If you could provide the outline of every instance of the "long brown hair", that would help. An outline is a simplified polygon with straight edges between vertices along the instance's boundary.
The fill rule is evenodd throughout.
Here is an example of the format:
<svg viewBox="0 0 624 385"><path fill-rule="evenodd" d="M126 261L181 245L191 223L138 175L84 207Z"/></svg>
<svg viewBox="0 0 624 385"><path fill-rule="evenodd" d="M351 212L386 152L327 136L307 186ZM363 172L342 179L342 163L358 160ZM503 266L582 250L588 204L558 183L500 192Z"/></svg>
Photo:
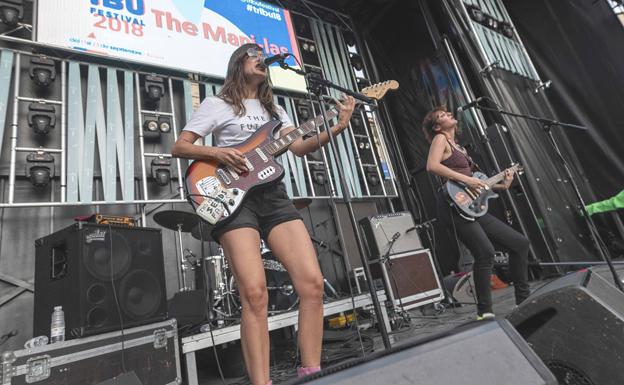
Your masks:
<svg viewBox="0 0 624 385"><path fill-rule="evenodd" d="M234 51L229 60L226 77L222 88L218 95L222 99L233 106L236 116L243 116L246 112L243 102L246 90L246 80L244 76L244 60L248 57L247 50L251 48L261 50L260 46L254 43L249 43L241 46ZM265 109L272 117L276 115L276 107L273 100L273 94L270 81L268 75L263 82L259 85L257 94L260 102Z"/></svg>

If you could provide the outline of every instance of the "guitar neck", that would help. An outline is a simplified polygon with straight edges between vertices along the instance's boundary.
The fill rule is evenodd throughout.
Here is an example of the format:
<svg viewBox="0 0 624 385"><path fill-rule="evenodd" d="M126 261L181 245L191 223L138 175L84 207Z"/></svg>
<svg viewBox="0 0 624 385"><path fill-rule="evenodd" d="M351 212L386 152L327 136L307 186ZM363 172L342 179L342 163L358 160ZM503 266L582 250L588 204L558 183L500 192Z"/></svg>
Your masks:
<svg viewBox="0 0 624 385"><path fill-rule="evenodd" d="M491 187L495 185L504 180L505 172L506 170L505 170L489 178L484 181L489 187ZM515 173L516 172L518 167L514 166L507 169Z"/></svg>
<svg viewBox="0 0 624 385"><path fill-rule="evenodd" d="M297 139L315 131L317 127L325 122L323 115L319 115L314 118L309 120L294 130L278 139L271 142L262 147L263 150L274 156L278 155L285 151ZM325 115L328 121L338 116L338 111L336 108L332 108L326 112Z"/></svg>

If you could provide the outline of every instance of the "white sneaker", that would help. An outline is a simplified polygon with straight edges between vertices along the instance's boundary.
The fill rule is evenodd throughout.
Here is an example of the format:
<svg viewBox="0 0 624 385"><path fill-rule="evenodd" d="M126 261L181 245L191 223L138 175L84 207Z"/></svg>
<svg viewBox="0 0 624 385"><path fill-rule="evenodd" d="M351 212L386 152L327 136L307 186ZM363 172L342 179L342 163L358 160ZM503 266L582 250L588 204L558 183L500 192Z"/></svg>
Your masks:
<svg viewBox="0 0 624 385"><path fill-rule="evenodd" d="M484 312L486 313L478 314L477 315L476 320L479 321L490 320L495 318L495 314L490 312Z"/></svg>

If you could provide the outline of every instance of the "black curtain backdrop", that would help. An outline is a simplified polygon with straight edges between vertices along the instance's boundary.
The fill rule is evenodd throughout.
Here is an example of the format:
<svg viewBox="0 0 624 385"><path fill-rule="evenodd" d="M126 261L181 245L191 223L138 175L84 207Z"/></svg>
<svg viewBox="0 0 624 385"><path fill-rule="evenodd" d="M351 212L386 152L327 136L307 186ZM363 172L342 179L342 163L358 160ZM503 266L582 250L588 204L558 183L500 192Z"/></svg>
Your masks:
<svg viewBox="0 0 624 385"><path fill-rule="evenodd" d="M561 121L579 124L589 127L588 131L568 130L566 133L592 187L598 200L610 197L624 188L624 158L622 154L624 147L624 28L605 0L572 0L568 1L552 0L504 0L505 4L542 78L552 80L553 84L546 92Z"/></svg>

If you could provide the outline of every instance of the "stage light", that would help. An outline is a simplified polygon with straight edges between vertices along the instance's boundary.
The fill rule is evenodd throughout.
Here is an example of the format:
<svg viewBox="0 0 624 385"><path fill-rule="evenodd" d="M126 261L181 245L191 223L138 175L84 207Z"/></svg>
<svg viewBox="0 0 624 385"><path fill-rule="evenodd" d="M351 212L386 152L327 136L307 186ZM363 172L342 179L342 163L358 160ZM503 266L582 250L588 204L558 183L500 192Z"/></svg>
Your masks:
<svg viewBox="0 0 624 385"><path fill-rule="evenodd" d="M160 117L159 120L158 124L159 128L162 133L166 133L170 132L171 128L171 123L169 119L165 117Z"/></svg>
<svg viewBox="0 0 624 385"><path fill-rule="evenodd" d="M169 185L171 177L171 173L170 168L171 164L171 160L163 157L153 158L151 164L151 174L157 185L161 186L165 186Z"/></svg>
<svg viewBox="0 0 624 385"><path fill-rule="evenodd" d="M350 53L350 60L351 64L355 70L360 71L364 70L364 66L362 58L359 54L355 53Z"/></svg>
<svg viewBox="0 0 624 385"><path fill-rule="evenodd" d="M158 116L150 115L143 115L143 135L144 139L159 139L161 134L159 120Z"/></svg>
<svg viewBox="0 0 624 385"><path fill-rule="evenodd" d="M306 103L302 103L297 105L296 109L297 111L297 115L302 121L306 121L311 117L309 105Z"/></svg>
<svg viewBox="0 0 624 385"><path fill-rule="evenodd" d="M470 15L473 20L478 23L482 23L485 21L486 17L484 13L478 8L472 6L469 10Z"/></svg>
<svg viewBox="0 0 624 385"><path fill-rule="evenodd" d="M0 19L2 22L10 27L15 27L23 18L24 10L22 0L0 0Z"/></svg>
<svg viewBox="0 0 624 385"><path fill-rule="evenodd" d="M356 80L358 87L360 90L367 87L371 85L371 81L365 78L357 77Z"/></svg>
<svg viewBox="0 0 624 385"><path fill-rule="evenodd" d="M491 17L487 16L485 20L485 25L489 28L493 30L498 30L499 25L498 21Z"/></svg>
<svg viewBox="0 0 624 385"><path fill-rule="evenodd" d="M153 75L147 75L145 78L145 91L147 95L147 100L151 103L157 105L159 104L160 100L165 94L164 79L161 77Z"/></svg>
<svg viewBox="0 0 624 385"><path fill-rule="evenodd" d="M353 115L351 119L351 125L353 129L358 129L362 127L362 119L357 115Z"/></svg>
<svg viewBox="0 0 624 385"><path fill-rule="evenodd" d="M326 182L325 172L322 170L315 170L313 171L312 172L312 178L315 183L319 185L324 185Z"/></svg>
<svg viewBox="0 0 624 385"><path fill-rule="evenodd" d="M29 72L30 77L34 83L38 86L42 87L46 87L50 85L55 80L56 76L56 69L54 61L43 56L41 57L35 57L31 58Z"/></svg>
<svg viewBox="0 0 624 385"><path fill-rule="evenodd" d="M28 108L29 110L27 118L29 126L31 127L36 134L45 135L49 133L49 131L55 127L56 119L56 111L54 106L52 105L40 103L30 103Z"/></svg>
<svg viewBox="0 0 624 385"><path fill-rule="evenodd" d="M378 186L380 183L379 176L376 169L373 167L369 167L366 171L366 178L370 186Z"/></svg>
<svg viewBox="0 0 624 385"><path fill-rule="evenodd" d="M41 188L47 186L52 178L54 177L54 159L52 155L43 151L37 151L27 155L26 162L26 177L30 179L31 183L34 187Z"/></svg>
<svg viewBox="0 0 624 385"><path fill-rule="evenodd" d="M514 32L513 28L510 24L506 23L500 23L499 28L500 32L506 37L512 39L514 35Z"/></svg>
<svg viewBox="0 0 624 385"><path fill-rule="evenodd" d="M356 43L356 39L354 34L350 31L344 31L343 33L343 37L346 44L350 47L355 47Z"/></svg>

